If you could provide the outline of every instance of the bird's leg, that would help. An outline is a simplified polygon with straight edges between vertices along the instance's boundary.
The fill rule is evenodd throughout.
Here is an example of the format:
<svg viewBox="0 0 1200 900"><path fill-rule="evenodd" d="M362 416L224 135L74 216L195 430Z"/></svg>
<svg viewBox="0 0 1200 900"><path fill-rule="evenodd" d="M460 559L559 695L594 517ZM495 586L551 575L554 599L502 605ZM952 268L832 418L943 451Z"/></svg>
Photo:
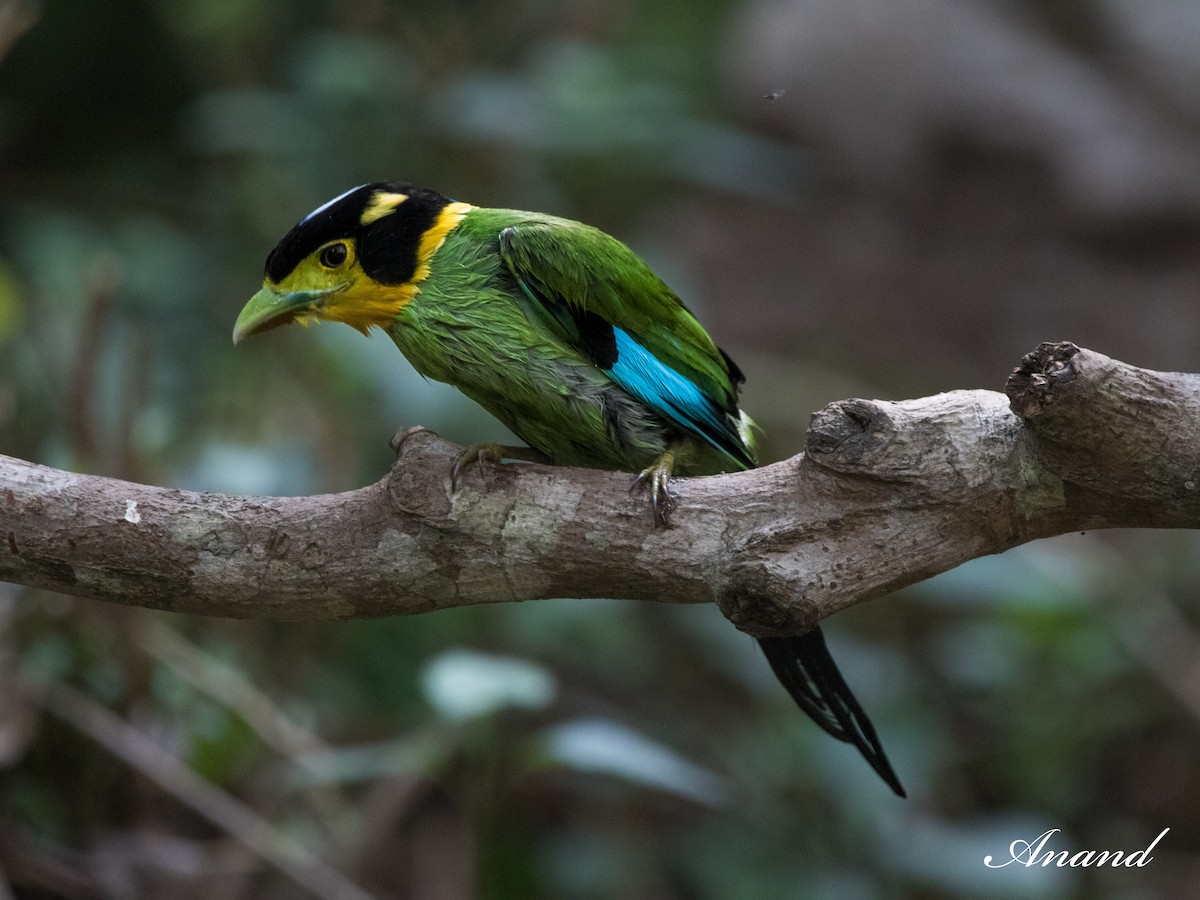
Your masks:
<svg viewBox="0 0 1200 900"><path fill-rule="evenodd" d="M552 462L548 456L532 448L503 445L496 443L480 443L465 448L457 456L451 470L451 488L454 493L458 491L464 466L468 465L473 461L478 464L481 478L484 474L484 460L498 463L505 459L517 460L535 463L548 464Z"/></svg>
<svg viewBox="0 0 1200 900"><path fill-rule="evenodd" d="M668 527L670 514L675 510L675 502L669 490L669 484L681 447L681 441L672 441L660 456L635 478L631 491L636 492L643 489L648 490L655 526Z"/></svg>

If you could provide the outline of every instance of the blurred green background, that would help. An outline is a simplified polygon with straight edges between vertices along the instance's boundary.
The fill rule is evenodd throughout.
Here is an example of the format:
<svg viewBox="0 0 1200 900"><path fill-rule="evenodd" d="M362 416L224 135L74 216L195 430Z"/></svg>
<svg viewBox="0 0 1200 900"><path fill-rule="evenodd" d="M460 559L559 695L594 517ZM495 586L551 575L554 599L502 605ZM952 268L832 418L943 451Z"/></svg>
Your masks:
<svg viewBox="0 0 1200 900"><path fill-rule="evenodd" d="M702 0L688 4L633 0L214 0L109 0L103 3L0 1L0 452L76 471L201 490L294 495L358 488L387 472L392 432L419 423L461 443L503 437L500 427L452 390L420 380L388 341L342 328L284 329L234 351L229 333L273 243L304 213L358 182L395 177L479 204L537 209L588 221L626 240L674 286L748 375L744 406L764 426L768 460L797 453L810 412L848 395L900 399L968 386L995 389L1038 341L1066 339L1147 368L1200 371L1200 6L1189 0ZM168 616L0 585L0 897L235 898L1146 898L1191 896L1200 863L1200 638L1196 613L1200 544L1190 532L1071 535L974 562L926 584L838 615L826 628L836 656L879 730L911 799L896 800L851 749L827 739L792 706L752 644L712 609L595 601L500 605L367 623L279 624ZM1141 849L1169 826L1146 868L988 869L982 859L1057 827L1053 849Z"/></svg>

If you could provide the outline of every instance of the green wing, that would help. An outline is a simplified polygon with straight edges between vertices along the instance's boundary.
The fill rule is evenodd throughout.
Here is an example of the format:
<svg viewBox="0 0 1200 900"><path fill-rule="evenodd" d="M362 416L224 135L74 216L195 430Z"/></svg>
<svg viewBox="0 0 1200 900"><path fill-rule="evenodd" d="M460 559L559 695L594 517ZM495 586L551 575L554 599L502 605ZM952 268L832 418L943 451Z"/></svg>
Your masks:
<svg viewBox="0 0 1200 900"><path fill-rule="evenodd" d="M599 230L572 221L548 219L506 227L499 233L499 249L506 266L543 320L625 389L678 426L712 444L742 468L756 463L742 428L742 417L737 405L737 387L744 379L736 365L717 347L682 301L627 246Z"/></svg>

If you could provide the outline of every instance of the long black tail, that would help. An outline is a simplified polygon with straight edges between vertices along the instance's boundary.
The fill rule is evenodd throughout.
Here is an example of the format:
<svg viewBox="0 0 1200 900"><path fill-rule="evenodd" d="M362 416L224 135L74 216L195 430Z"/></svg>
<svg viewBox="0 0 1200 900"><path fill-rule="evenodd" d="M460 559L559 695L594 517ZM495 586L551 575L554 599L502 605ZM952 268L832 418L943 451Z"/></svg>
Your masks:
<svg viewBox="0 0 1200 900"><path fill-rule="evenodd" d="M757 638L759 643L774 673L804 712L833 737L856 746L870 765L898 796L907 796L888 760L874 728L847 685L829 651L819 627L807 633L799 636Z"/></svg>

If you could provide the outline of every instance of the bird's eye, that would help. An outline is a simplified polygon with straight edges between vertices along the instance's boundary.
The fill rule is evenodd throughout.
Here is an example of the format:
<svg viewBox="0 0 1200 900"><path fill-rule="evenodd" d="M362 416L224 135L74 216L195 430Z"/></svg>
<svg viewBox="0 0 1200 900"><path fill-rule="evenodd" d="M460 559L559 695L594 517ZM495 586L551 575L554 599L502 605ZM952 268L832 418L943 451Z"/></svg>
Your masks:
<svg viewBox="0 0 1200 900"><path fill-rule="evenodd" d="M346 245L341 242L337 242L324 247L320 252L318 256L318 260L322 266L329 268L336 268L345 262L348 255L348 251Z"/></svg>

